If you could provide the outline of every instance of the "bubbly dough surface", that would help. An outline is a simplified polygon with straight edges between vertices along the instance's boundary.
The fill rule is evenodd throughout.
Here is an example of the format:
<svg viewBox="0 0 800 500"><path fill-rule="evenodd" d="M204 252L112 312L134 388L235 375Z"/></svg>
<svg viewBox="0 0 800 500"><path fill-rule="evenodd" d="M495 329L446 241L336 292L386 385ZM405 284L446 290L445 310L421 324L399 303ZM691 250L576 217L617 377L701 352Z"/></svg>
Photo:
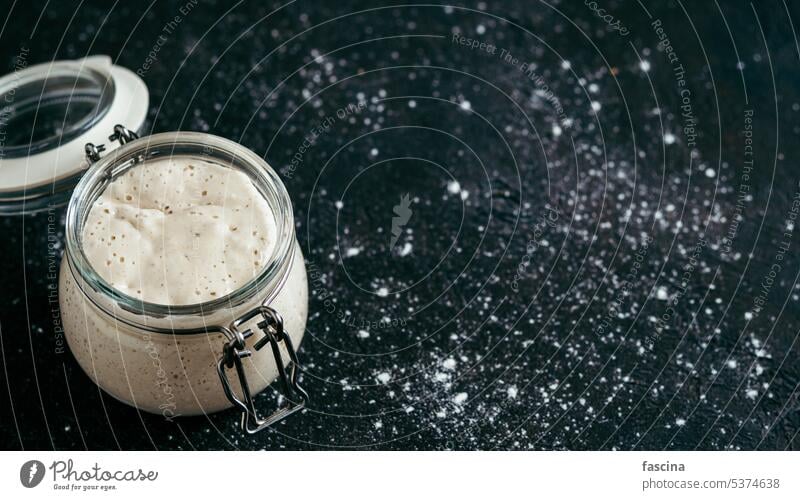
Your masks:
<svg viewBox="0 0 800 500"><path fill-rule="evenodd" d="M152 303L175 305L195 304L220 298L239 288L259 273L267 264L275 246L276 226L273 212L247 175L232 168L192 158L175 157L146 162L130 169L111 183L92 205L82 232L84 252L90 264L100 276L115 288L128 295Z"/></svg>

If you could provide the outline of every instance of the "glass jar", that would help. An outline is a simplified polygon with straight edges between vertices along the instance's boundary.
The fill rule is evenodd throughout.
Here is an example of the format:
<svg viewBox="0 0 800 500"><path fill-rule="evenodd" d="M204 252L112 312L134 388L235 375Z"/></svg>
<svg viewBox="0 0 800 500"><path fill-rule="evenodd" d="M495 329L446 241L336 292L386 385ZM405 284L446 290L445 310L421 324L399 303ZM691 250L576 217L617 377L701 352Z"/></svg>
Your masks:
<svg viewBox="0 0 800 500"><path fill-rule="evenodd" d="M113 138L124 144L101 159L102 149L86 144L87 157L94 163L76 186L67 210L65 254L61 263L59 290L63 326L68 345L82 368L101 388L119 400L148 412L159 413L168 418L214 412L236 405L242 412L242 429L253 433L302 408L308 397L297 382L298 367L295 349L303 337L307 317L308 289L303 256L296 239L292 206L286 189L273 169L259 156L235 142L204 133L180 132L158 134L140 138L118 125ZM115 178L146 161L167 158L199 159L244 172L269 205L275 217L276 243L270 259L253 279L227 295L203 303L173 306L146 302L116 290L94 270L83 251L82 230L92 204ZM279 377L285 403L266 419L259 418L252 398Z"/></svg>

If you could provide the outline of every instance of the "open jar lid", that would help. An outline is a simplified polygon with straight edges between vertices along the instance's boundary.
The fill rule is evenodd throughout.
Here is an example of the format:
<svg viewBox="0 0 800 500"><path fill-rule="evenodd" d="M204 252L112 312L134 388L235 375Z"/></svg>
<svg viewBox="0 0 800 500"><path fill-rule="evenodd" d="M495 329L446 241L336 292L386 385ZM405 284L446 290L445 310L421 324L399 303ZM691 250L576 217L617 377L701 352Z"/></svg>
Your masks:
<svg viewBox="0 0 800 500"><path fill-rule="evenodd" d="M87 142L107 143L109 149L116 147L106 139L116 123L124 123L132 130L139 131L144 124L148 106L149 93L141 78L126 68L114 65L109 56L91 56L83 59L40 64L16 71L0 78L0 215L29 214L64 202L70 197L72 190L89 165L83 148Z"/></svg>

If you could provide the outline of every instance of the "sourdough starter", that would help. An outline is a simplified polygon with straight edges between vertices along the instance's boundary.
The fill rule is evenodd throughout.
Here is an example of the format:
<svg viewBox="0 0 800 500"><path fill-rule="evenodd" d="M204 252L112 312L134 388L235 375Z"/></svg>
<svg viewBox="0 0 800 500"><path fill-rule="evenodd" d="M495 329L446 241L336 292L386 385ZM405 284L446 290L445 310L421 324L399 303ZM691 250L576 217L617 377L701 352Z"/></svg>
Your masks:
<svg viewBox="0 0 800 500"><path fill-rule="evenodd" d="M270 206L245 173L224 166L192 158L179 157L146 162L132 168L111 182L94 202L82 230L82 245L86 258L96 273L115 289L135 299L157 304L178 306L202 303L222 298L246 284L264 270L276 246L276 221ZM75 283L75 275L65 258L62 262L60 281L60 302L65 332L70 348L87 374L114 397L144 410L169 416L217 411L230 406L215 370L225 339L221 334L176 335L150 332L118 321L92 303ZM302 255L295 241L292 264L285 283L269 305L283 315L285 327L297 348L303 336L307 314L307 282ZM244 361L252 393L260 392L278 375L269 345L257 352L251 347L261 336L258 332L246 342L253 355ZM247 310L258 306L265 298L265 291L239 310L216 316L212 324L226 324ZM187 318L176 318L175 328L186 327ZM239 389L236 373L228 372L235 388ZM254 327L256 320L241 328ZM193 327L203 326L203 318Z"/></svg>

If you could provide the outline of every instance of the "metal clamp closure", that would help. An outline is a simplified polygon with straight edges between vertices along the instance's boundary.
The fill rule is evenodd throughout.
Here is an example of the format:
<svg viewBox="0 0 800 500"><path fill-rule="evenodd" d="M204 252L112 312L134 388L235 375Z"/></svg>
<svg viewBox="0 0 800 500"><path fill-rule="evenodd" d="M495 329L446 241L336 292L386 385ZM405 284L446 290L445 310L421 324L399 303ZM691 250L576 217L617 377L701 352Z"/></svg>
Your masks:
<svg viewBox="0 0 800 500"><path fill-rule="evenodd" d="M238 318L227 328L221 329L228 339L223 349L223 353L217 364L217 369L226 397L242 411L241 428L249 434L254 434L276 423L303 408L309 402L309 397L305 390L298 383L299 362L292 341L284 329L283 320L277 311L267 306L260 306ZM245 340L254 334L249 328L242 333L238 327L258 316L263 318L256 326L263 335L253 346L257 351L270 344L279 375L283 398L286 402L264 420L259 418L242 363L242 359L249 356L253 353L245 348ZM235 367L244 398L239 398L235 393L226 372ZM290 365L287 370L280 349L281 342L289 356Z"/></svg>
<svg viewBox="0 0 800 500"><path fill-rule="evenodd" d="M138 134L128 129L120 124L116 124L113 129L113 134L109 136L109 141L117 141L122 145L124 145L131 141L139 138ZM90 165L100 160L100 153L105 151L106 147L102 144L98 145L91 143L86 143L84 148L86 157Z"/></svg>

